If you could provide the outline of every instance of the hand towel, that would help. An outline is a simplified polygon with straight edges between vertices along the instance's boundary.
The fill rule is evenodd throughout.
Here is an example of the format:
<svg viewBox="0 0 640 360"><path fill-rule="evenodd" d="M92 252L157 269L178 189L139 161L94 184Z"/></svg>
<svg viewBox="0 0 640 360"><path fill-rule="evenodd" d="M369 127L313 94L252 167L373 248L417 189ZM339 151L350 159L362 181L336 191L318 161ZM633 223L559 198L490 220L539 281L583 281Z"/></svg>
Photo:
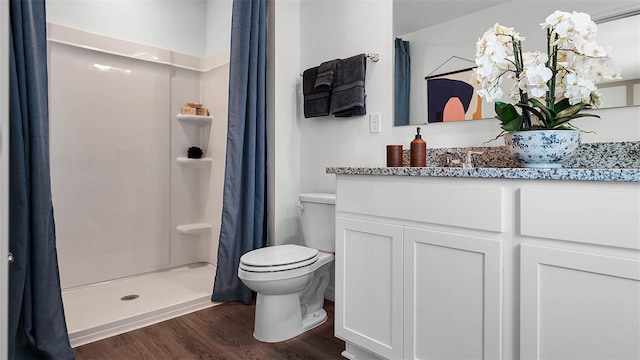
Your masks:
<svg viewBox="0 0 640 360"><path fill-rule="evenodd" d="M337 117L348 117L366 115L366 99L365 86L366 64L366 54L360 54L352 57L340 60L337 64L335 74L334 85L331 92L330 110L333 115Z"/></svg>
<svg viewBox="0 0 640 360"><path fill-rule="evenodd" d="M338 63L341 59L336 59L331 61L323 62L318 68L318 73L315 82L314 86L316 90L321 90L326 91L331 89L333 85L335 76L335 70Z"/></svg>
<svg viewBox="0 0 640 360"><path fill-rule="evenodd" d="M329 115L331 90L317 90L314 86L318 71L318 67L314 67L303 71L303 85L304 107L304 114L305 118L325 116Z"/></svg>

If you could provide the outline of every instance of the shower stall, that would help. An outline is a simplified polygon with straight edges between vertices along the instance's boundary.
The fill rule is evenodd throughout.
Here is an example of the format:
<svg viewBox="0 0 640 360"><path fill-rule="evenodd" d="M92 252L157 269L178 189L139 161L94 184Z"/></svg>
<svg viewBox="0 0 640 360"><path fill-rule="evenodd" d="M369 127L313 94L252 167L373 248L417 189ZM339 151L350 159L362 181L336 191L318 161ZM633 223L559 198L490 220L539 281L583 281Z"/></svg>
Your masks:
<svg viewBox="0 0 640 360"><path fill-rule="evenodd" d="M52 194L56 221L57 247L65 313L72 347L213 305L210 300L214 278L221 216L227 122L228 74L228 52L205 58L185 54L48 23L48 49ZM190 101L199 101L209 108L211 117L178 117L182 105ZM184 160L191 145L203 148L205 158L198 160Z"/></svg>

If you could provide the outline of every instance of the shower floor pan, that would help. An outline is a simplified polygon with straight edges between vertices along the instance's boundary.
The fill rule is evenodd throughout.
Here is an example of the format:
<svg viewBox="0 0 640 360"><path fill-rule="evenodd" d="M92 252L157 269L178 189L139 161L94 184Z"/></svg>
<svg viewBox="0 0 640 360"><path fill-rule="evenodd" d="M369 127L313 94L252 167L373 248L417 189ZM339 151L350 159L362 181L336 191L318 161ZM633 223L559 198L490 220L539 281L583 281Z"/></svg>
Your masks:
<svg viewBox="0 0 640 360"><path fill-rule="evenodd" d="M95 284L66 289L62 291L66 320L71 346L75 347L153 324L219 304L210 301L215 273L215 267L207 263L198 263L171 269L158 271Z"/></svg>

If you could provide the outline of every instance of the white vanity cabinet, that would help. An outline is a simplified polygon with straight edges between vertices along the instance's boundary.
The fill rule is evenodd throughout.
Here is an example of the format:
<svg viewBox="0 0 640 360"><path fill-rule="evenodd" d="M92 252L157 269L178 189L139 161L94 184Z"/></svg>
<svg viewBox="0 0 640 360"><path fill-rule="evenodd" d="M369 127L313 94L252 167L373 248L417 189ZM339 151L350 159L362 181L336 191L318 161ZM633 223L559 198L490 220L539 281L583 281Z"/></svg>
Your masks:
<svg viewBox="0 0 640 360"><path fill-rule="evenodd" d="M417 359L500 359L501 327L501 241L441 231L437 231L413 228L404 228L404 355L394 358Z"/></svg>
<svg viewBox="0 0 640 360"><path fill-rule="evenodd" d="M520 354L522 359L640 359L640 204L640 185L632 184L581 184L575 187L545 186L524 186L519 190L520 258ZM541 221L541 216L559 221Z"/></svg>
<svg viewBox="0 0 640 360"><path fill-rule="evenodd" d="M336 327L336 335L354 344L387 358L392 359L402 358L403 323L402 318L403 288L402 239L402 227L377 222L338 217L336 221L336 230L341 235L336 238L336 256L335 260L336 274L343 274L336 278L336 299L335 316L340 325Z"/></svg>
<svg viewBox="0 0 640 360"><path fill-rule="evenodd" d="M355 359L378 359L499 358L501 353L502 233L504 222L502 208L503 188L486 183L473 190L467 180L455 185L442 179L404 178L396 185L390 178L364 177L340 177L337 186L336 251L336 336L347 341L345 357Z"/></svg>
<svg viewBox="0 0 640 360"><path fill-rule="evenodd" d="M521 247L521 359L640 359L640 263L634 259L524 244Z"/></svg>
<svg viewBox="0 0 640 360"><path fill-rule="evenodd" d="M336 303L335 334L346 342L344 357L352 359L640 359L640 184L632 182L557 181L406 176L338 175L336 211Z"/></svg>

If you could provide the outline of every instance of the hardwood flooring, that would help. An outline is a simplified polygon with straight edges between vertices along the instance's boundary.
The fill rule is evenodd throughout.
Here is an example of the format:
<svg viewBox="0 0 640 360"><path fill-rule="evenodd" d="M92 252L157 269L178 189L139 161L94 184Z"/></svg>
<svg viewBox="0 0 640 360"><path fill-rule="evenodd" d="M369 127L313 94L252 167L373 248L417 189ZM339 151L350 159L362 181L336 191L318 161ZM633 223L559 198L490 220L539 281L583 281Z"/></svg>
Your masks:
<svg viewBox="0 0 640 360"><path fill-rule="evenodd" d="M279 359L313 360L318 359L343 359L340 354L344 349L344 342L334 337L334 302L325 301L325 309L328 314L328 320L323 324L295 338L282 342L272 344L259 342L253 338L253 331L255 304L249 305L238 303L226 303L116 336L74 348L76 360L93 359L107 360L146 359L262 359L266 360Z"/></svg>

